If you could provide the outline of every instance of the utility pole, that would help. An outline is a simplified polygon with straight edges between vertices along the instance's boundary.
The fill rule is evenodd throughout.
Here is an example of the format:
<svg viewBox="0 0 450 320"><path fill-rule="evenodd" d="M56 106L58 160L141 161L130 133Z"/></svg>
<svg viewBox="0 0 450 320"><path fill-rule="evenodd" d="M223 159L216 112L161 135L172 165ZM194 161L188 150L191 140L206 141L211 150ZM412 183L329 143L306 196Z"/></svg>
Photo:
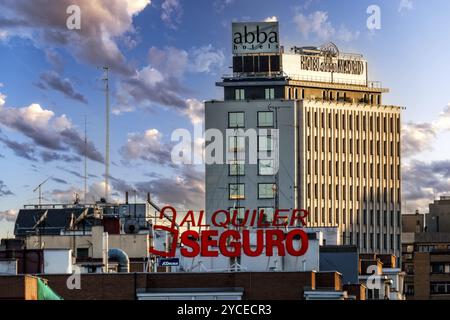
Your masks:
<svg viewBox="0 0 450 320"><path fill-rule="evenodd" d="M109 134L110 130L110 117L109 94L109 69L108 65L103 67L104 72L104 76L103 80L105 83L105 87L106 109L106 140L105 163L105 201L108 202L109 194L109 173L110 151L110 138Z"/></svg>

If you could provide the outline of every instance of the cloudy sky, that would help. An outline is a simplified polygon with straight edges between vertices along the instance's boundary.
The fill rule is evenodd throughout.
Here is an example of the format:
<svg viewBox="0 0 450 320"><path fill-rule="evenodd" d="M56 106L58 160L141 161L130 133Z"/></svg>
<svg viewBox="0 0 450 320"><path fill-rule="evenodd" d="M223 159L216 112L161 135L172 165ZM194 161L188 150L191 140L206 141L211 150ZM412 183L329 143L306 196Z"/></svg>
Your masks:
<svg viewBox="0 0 450 320"><path fill-rule="evenodd" d="M65 203L72 201L76 193L83 194L84 122L87 117L88 199L98 199L103 193L104 125L104 97L101 66L110 65L111 108L111 186L113 199L122 199L125 190L135 190L142 195L149 191L160 204L170 203L182 208L203 208L203 168L198 166L175 166L170 163L171 134L174 129L185 128L191 130L202 121L204 100L222 98L221 92L214 84L222 74L229 72L231 44L231 21L279 19L282 42L286 46L319 45L328 41L336 42L342 51L362 53L369 61L370 78L392 89L383 102L406 107L403 117L403 136L404 212L411 212L418 207L426 210L427 205L436 196L450 193L450 150L448 143L450 124L450 66L448 62L450 19L450 3L446 0L347 0L343 1L311 0L303 1L215 0L0 0L0 237L11 233L16 212L24 203L37 203L37 194L32 191L44 179L51 177L42 189L45 201ZM67 7L73 4L81 7L81 30L67 30ZM367 7L377 4L381 10L381 30L367 29Z"/></svg>

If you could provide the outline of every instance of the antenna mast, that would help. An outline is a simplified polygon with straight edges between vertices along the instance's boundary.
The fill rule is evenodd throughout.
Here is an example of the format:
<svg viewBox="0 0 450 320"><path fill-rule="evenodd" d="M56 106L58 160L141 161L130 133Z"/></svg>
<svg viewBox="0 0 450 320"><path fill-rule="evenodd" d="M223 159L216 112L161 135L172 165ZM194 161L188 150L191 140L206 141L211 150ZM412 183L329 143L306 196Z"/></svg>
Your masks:
<svg viewBox="0 0 450 320"><path fill-rule="evenodd" d="M83 200L84 198L84 203L87 204L87 116L85 115L85 138L84 144L85 142L84 159L84 195Z"/></svg>
<svg viewBox="0 0 450 320"><path fill-rule="evenodd" d="M105 201L108 202L109 194L109 173L110 151L110 138L109 134L110 130L110 117L109 94L109 67L104 65L103 69L105 73L103 79L105 82L105 87L106 109L106 141L105 164Z"/></svg>
<svg viewBox="0 0 450 320"><path fill-rule="evenodd" d="M38 185L33 191L34 192L39 191L38 202L39 200L39 207L43 206L42 205L42 186L51 178L53 177L48 177L48 178Z"/></svg>

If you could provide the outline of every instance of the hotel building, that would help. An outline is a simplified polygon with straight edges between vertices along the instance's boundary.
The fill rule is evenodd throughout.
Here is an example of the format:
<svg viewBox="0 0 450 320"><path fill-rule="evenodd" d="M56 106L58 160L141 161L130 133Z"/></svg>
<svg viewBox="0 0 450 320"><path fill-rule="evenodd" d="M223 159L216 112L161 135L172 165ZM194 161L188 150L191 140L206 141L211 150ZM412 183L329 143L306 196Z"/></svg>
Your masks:
<svg viewBox="0 0 450 320"><path fill-rule="evenodd" d="M222 133L253 129L278 129L279 140L268 137L258 137L258 150L270 151L278 147L279 161L259 159L257 164L249 164L249 159L223 164L206 164L206 210L208 215L219 209L238 208L264 209L267 221L271 219L274 208L300 208L309 210L308 226L317 230L337 229L338 237L332 244L356 245L361 253L392 254L400 258L401 212L400 135L401 107L383 105L383 94L389 91L378 82L369 81L368 64L362 55L342 53L332 42L320 47L294 47L289 50L278 45L278 23L235 23L233 27L233 74L225 75L217 85L224 88L224 101L206 101L205 129L219 129ZM237 136L222 142L228 153L240 149L250 150L254 141ZM270 37L263 35L272 35L270 44L261 41ZM252 39L263 39L255 46Z"/></svg>

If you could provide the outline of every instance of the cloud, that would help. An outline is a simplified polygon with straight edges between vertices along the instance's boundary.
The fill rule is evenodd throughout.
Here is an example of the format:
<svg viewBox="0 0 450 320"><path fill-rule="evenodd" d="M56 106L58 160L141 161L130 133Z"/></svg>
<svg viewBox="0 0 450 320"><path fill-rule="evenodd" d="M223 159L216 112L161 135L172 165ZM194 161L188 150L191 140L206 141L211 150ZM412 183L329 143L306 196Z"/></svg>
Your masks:
<svg viewBox="0 0 450 320"><path fill-rule="evenodd" d="M204 172L198 171L191 166L188 167L183 167L171 177L161 177L153 179L149 181L136 183L135 185L138 191L142 194L149 192L154 200L162 205L171 205L179 209L187 210L204 209L204 195L205 191L204 184Z"/></svg>
<svg viewBox="0 0 450 320"><path fill-rule="evenodd" d="M202 123L204 118L204 103L199 101L195 99L187 99L186 102L187 109L186 109L185 113L189 118L192 124L196 125Z"/></svg>
<svg viewBox="0 0 450 320"><path fill-rule="evenodd" d="M298 32L302 33L303 37L307 39L311 36L315 36L321 40L330 40L337 39L345 42L349 42L354 40L358 38L360 33L357 31L353 32L343 25L342 24L339 28L335 28L328 18L329 18L328 13L323 11L316 11L307 15L298 11L294 17L294 23L296 24Z"/></svg>
<svg viewBox="0 0 450 320"><path fill-rule="evenodd" d="M1 211L0 212L0 222L4 220L4 221L9 222L15 222L17 216L18 210L10 209L11 210Z"/></svg>
<svg viewBox="0 0 450 320"><path fill-rule="evenodd" d="M214 49L212 45L210 44L200 47L195 47L190 50L189 55L190 59L189 70L196 73L214 73L221 70L224 65L225 61L225 56L221 50Z"/></svg>
<svg viewBox="0 0 450 320"><path fill-rule="evenodd" d="M213 4L214 8L219 12L223 11L225 8L229 6L235 2L235 0L215 0Z"/></svg>
<svg viewBox="0 0 450 320"><path fill-rule="evenodd" d="M1 179L0 182L0 197L8 196L13 195L15 194L9 190L9 189Z"/></svg>
<svg viewBox="0 0 450 320"><path fill-rule="evenodd" d="M129 75L133 72L119 48L116 41L130 32L134 32L133 17L138 14L150 4L151 0L61 0L57 1L49 0L35 0L31 3L27 0L5 0L0 3L0 26L10 37L15 36L25 37L35 42L38 47L50 47L58 44L63 47L78 60L96 66L108 65L113 70L121 74ZM67 15L66 10L69 5L78 5L81 9L81 30L69 30L66 26Z"/></svg>
<svg viewBox="0 0 450 320"><path fill-rule="evenodd" d="M150 162L156 164L171 166L172 165L171 154L171 145L162 141L162 134L156 129L148 129L144 134L133 133L128 135L128 139L125 145L121 148L119 152L125 161L136 160L141 160Z"/></svg>
<svg viewBox="0 0 450 320"><path fill-rule="evenodd" d="M263 20L266 22L277 22L278 20L277 16L270 16L266 18Z"/></svg>
<svg viewBox="0 0 450 320"><path fill-rule="evenodd" d="M73 151L80 156L84 156L85 152L88 158L94 161L103 162L103 157L92 142L88 141L86 145L83 137L74 127L70 120L65 115L55 116L54 112L50 110L44 109L38 104L31 104L30 106L21 108L13 108L0 106L0 124L21 133L33 141L35 145L31 146L28 144L19 144L2 137L2 142L6 144L14 150L22 149L23 150L28 149L28 155L32 154L35 146L39 147L54 151Z"/></svg>
<svg viewBox="0 0 450 320"><path fill-rule="evenodd" d="M57 72L62 73L63 73L64 69L64 63L60 55L55 51L51 49L46 49L45 52L46 58L47 60Z"/></svg>
<svg viewBox="0 0 450 320"><path fill-rule="evenodd" d="M184 87L181 83L186 73L214 73L219 72L224 65L225 57L222 51L214 48L211 44L199 47L193 47L188 51L181 49L171 47L167 47L162 49L154 47L150 48L149 53L149 64L140 69L134 76L123 80L119 83L116 99L117 103L113 108L113 113L117 115L122 113L134 111L138 107L153 111L155 104L165 106L183 115L190 113L191 104L194 99L183 97L189 94L189 90Z"/></svg>
<svg viewBox="0 0 450 320"><path fill-rule="evenodd" d="M44 90L49 89L53 89L62 93L68 98L72 99L79 102L86 104L88 103L86 98L80 93L75 90L70 80L66 78L61 78L56 72L52 71L46 71L40 75L39 81L36 85L40 88Z"/></svg>
<svg viewBox="0 0 450 320"><path fill-rule="evenodd" d="M433 149L433 142L439 133L450 130L450 105L449 103L440 114L437 119L431 122L420 122L422 123L410 122L402 125L402 155L407 158L408 157L419 154L425 151L429 151Z"/></svg>
<svg viewBox="0 0 450 320"><path fill-rule="evenodd" d="M404 165L402 169L403 183L403 199L409 211L413 211L418 208L422 210L426 210L429 203L437 196L450 194L450 160L425 162L425 161L412 160Z"/></svg>
<svg viewBox="0 0 450 320"><path fill-rule="evenodd" d="M168 26L173 29L177 29L177 27L181 22L181 17L183 12L182 7L179 1L180 0L164 0L161 6L161 18L164 23Z"/></svg>
<svg viewBox="0 0 450 320"><path fill-rule="evenodd" d="M57 183L62 184L68 184L68 182L66 180L58 178L53 178L55 177L51 178L51 180Z"/></svg>
<svg viewBox="0 0 450 320"><path fill-rule="evenodd" d="M76 162L80 162L82 161L81 157L74 155L60 154L62 153L53 152L44 150L40 152L40 156L42 160L42 161L46 162L57 161L62 161L67 163Z"/></svg>
<svg viewBox="0 0 450 320"><path fill-rule="evenodd" d="M406 10L412 10L414 6L412 0L401 0L399 4L398 11L401 12L405 11Z"/></svg>
<svg viewBox="0 0 450 320"><path fill-rule="evenodd" d="M2 134L0 137L0 142L1 142L12 151L16 156L32 161L36 161L38 160L35 155L35 149L33 145L31 144L25 143L21 143L11 140Z"/></svg>

